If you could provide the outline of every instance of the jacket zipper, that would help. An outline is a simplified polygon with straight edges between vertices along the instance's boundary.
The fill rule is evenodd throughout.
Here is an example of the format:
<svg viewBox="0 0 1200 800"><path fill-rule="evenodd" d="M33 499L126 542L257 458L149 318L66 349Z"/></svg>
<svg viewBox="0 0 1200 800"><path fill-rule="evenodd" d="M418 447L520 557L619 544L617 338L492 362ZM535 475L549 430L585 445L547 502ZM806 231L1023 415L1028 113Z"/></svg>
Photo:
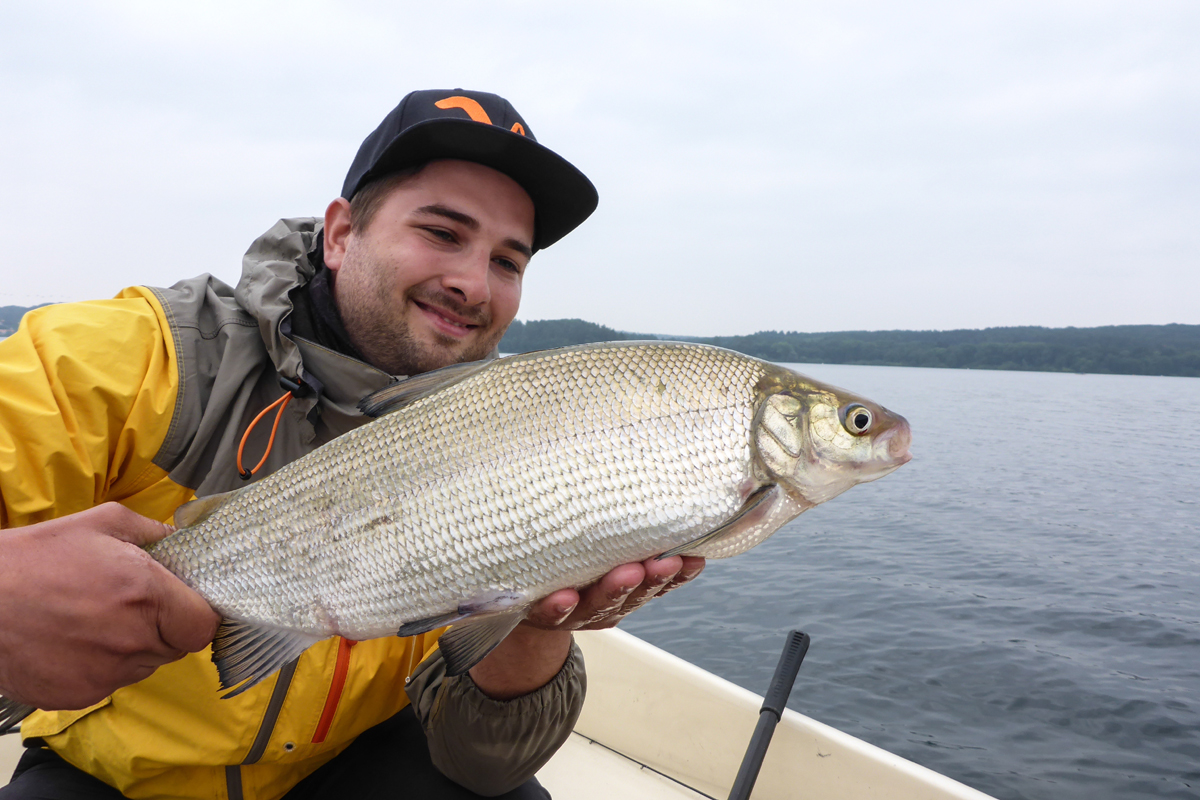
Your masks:
<svg viewBox="0 0 1200 800"><path fill-rule="evenodd" d="M317 744L324 742L330 728L341 698L349 668L351 649L356 645L357 641L344 638L340 638L334 673L329 692L319 721L312 739L312 743Z"/></svg>

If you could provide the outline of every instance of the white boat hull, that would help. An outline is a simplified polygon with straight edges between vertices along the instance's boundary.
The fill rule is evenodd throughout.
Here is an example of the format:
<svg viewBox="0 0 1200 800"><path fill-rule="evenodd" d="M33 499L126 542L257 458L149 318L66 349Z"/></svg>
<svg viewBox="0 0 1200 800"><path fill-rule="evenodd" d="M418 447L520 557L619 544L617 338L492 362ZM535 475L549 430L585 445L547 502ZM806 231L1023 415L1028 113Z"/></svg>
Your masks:
<svg viewBox="0 0 1200 800"><path fill-rule="evenodd" d="M538 775L554 796L576 800L621 797L625 800L681 798L727 798L758 719L762 698L621 631L586 632L576 636L587 660L588 698L572 738ZM788 709L777 727L752 794L753 800L859 800L991 800L986 794Z"/></svg>

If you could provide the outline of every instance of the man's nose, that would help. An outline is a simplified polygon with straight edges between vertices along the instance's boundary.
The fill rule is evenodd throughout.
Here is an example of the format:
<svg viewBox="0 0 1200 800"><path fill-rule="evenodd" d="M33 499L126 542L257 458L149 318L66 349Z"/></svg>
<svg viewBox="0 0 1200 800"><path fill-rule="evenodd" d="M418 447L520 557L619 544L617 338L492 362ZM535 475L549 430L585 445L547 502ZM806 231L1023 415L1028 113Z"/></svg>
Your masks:
<svg viewBox="0 0 1200 800"><path fill-rule="evenodd" d="M444 288L460 296L467 305L478 305L490 301L490 254L465 254L463 258L455 260L454 264L443 274L442 283Z"/></svg>

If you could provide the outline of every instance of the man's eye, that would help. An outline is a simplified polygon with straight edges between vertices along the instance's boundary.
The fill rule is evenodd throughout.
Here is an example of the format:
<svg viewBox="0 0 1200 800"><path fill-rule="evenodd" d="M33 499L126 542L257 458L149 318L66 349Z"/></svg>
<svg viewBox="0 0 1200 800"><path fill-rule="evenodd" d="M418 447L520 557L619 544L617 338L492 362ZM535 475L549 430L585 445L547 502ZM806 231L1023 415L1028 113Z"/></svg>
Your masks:
<svg viewBox="0 0 1200 800"><path fill-rule="evenodd" d="M504 258L498 258L494 260L499 266L509 272L520 275L521 271L520 266L511 260Z"/></svg>
<svg viewBox="0 0 1200 800"><path fill-rule="evenodd" d="M455 237L451 232L444 229L434 228L426 228L425 230L432 235L437 238L447 242L451 242L455 241Z"/></svg>

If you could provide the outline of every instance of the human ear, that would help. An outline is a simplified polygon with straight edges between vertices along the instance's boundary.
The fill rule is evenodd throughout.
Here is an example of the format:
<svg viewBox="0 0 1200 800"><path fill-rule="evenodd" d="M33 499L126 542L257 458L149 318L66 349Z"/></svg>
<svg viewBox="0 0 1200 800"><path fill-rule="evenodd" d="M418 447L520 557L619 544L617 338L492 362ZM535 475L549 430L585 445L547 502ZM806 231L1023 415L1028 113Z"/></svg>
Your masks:
<svg viewBox="0 0 1200 800"><path fill-rule="evenodd" d="M346 251L347 240L351 232L350 202L344 198L338 197L329 204L325 213L324 234L324 263L332 271L336 272L340 267Z"/></svg>

